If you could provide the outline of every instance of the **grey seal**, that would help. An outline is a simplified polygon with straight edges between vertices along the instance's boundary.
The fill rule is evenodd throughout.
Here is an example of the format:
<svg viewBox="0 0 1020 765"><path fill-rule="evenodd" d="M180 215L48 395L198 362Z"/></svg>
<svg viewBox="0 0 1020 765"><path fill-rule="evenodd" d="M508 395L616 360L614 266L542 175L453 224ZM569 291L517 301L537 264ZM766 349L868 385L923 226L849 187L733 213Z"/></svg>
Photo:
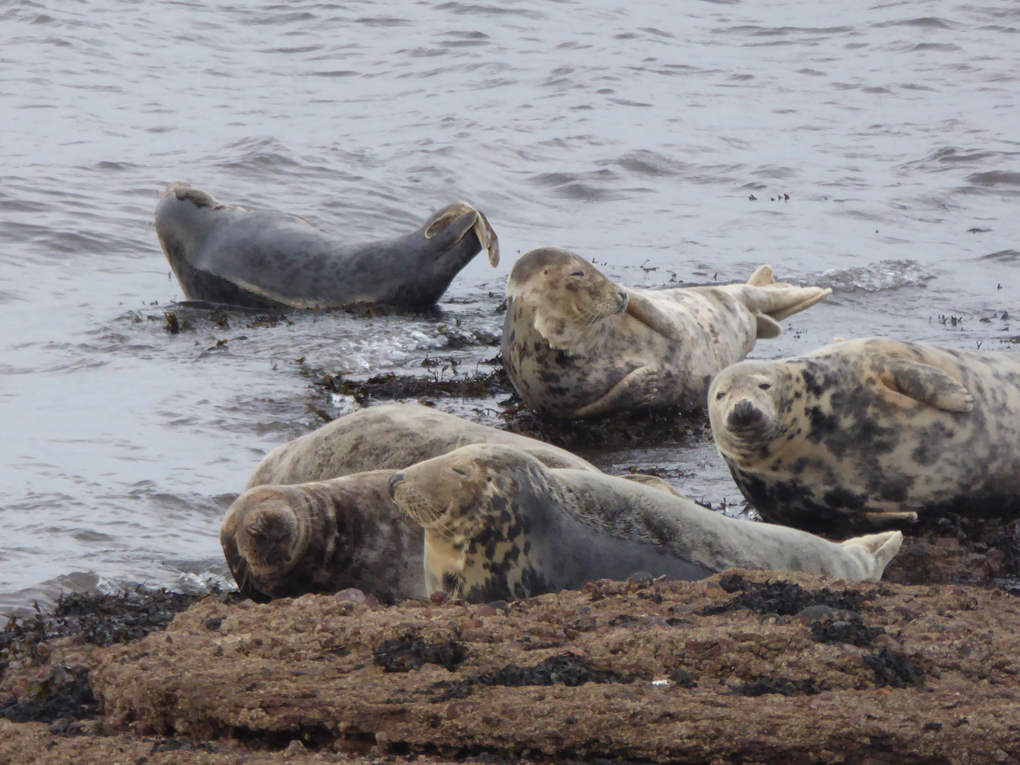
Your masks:
<svg viewBox="0 0 1020 765"><path fill-rule="evenodd" d="M425 528L425 583L430 593L439 590L476 602L517 599L565 589L577 589L598 578L625 578L639 571L693 581L730 567L812 572L855 580L878 579L902 543L902 533L895 531L855 538L838 544L796 529L730 518L653 487L589 471L550 468L526 453L508 446L485 444L464 447L393 474L388 484L397 506Z"/></svg>
<svg viewBox="0 0 1020 765"><path fill-rule="evenodd" d="M829 533L890 522L901 523L951 512L968 516L1020 518L1020 355L1011 352L950 350L932 345L877 337L835 343L803 355L769 361L742 361L716 376L709 393L709 413L715 442L741 491L766 520Z"/></svg>
<svg viewBox="0 0 1020 765"><path fill-rule="evenodd" d="M168 186L155 209L155 226L158 239L187 299L262 309L299 308L323 308L359 303L375 303L420 310L436 304L458 272L484 247L493 266L499 262L498 239L482 213L466 202L454 202L430 217L418 230L402 236L361 244L344 243L340 237L321 231L300 217L273 211L251 211L222 204L208 194L178 181Z"/></svg>
<svg viewBox="0 0 1020 765"><path fill-rule="evenodd" d="M797 287L775 282L769 265L758 268L746 284L666 289L656 291L618 286L582 257L563 249L543 248L528 252L514 264L508 279L502 347L503 364L514 387L529 406L543 414L564 418L577 418L642 407L679 406L688 409L703 406L711 378L723 368L744 358L759 338L773 338L782 332L778 322L823 300L832 290L813 287Z"/></svg>
<svg viewBox="0 0 1020 765"><path fill-rule="evenodd" d="M229 508L221 524L221 544L228 565L242 593L256 600L295 596L311 592L334 592L350 587L361 588L387 602L426 595L423 574L423 530L395 508L386 486L392 471L451 451L462 445L488 442L515 445L549 465L598 472L590 463L562 449L526 437L478 424L425 406L396 404L375 407L348 414L270 452L255 470L244 493Z"/></svg>

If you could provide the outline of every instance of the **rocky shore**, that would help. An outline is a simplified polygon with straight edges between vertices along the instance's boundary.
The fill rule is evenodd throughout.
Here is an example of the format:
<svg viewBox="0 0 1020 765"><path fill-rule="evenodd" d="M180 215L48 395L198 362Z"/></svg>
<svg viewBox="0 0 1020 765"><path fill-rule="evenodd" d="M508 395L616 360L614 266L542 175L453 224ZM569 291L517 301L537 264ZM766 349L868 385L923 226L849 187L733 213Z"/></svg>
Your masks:
<svg viewBox="0 0 1020 765"><path fill-rule="evenodd" d="M978 763L1015 761L1020 755L1020 659L1014 650L1020 615L1006 550L929 534L909 540L882 582L855 583L812 576L731 570L702 582L636 579L592 583L583 589L507 604L470 605L438 599L383 606L358 591L257 604L222 593L191 602L170 593L132 593L93 604L77 595L52 615L7 624L0 647L0 763L181 763L537 761L739 763Z"/></svg>

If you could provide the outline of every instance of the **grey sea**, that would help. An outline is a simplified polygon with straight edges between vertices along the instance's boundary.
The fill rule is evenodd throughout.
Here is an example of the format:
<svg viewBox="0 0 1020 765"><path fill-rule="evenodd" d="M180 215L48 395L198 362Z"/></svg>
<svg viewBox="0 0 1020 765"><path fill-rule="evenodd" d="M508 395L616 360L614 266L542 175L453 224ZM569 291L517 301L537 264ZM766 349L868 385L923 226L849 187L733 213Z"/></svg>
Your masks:
<svg viewBox="0 0 1020 765"><path fill-rule="evenodd" d="M756 266L770 262L781 280L833 287L831 299L789 320L782 338L758 344L754 357L801 353L840 337L884 334L959 347L1015 351L1020 340L1020 4L996 0L802 3L785 0L552 0L235 3L120 0L1 0L0 22L0 614L50 603L63 591L145 584L197 591L226 579L218 538L219 519L266 451L322 423L310 406L336 417L354 404L312 387L309 368L359 378L386 371L423 374L423 359L455 359L431 371L449 375L491 370L506 274L518 254L543 244L573 248L622 284L647 287L746 280ZM295 312L263 326L238 312L220 323L173 303L184 299L153 233L152 212L161 190L174 180L184 180L228 203L288 211L357 242L404 233L451 200L467 199L484 211L500 236L503 262L493 270L481 256L460 274L434 314L369 317ZM741 499L710 442L703 437L686 446L589 455L605 468L665 466L671 481L691 497L736 504ZM438 401L439 405L493 425L499 411L484 402ZM169 310L189 320L186 331L168 332Z"/></svg>

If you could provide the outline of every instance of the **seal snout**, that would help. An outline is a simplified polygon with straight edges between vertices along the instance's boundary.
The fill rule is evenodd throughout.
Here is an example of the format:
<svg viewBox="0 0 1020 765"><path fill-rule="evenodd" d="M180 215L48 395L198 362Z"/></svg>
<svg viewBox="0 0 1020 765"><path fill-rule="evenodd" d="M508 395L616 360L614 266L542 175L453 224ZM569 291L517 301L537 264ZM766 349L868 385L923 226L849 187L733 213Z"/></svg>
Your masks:
<svg viewBox="0 0 1020 765"><path fill-rule="evenodd" d="M404 475L401 471L391 476L388 481L388 492L391 499L395 499L395 493L396 485L404 481Z"/></svg>
<svg viewBox="0 0 1020 765"><path fill-rule="evenodd" d="M737 429L746 429L754 426L758 424L763 420L764 416L761 410L757 407L748 399L741 399L732 409L727 418L727 423L730 428Z"/></svg>

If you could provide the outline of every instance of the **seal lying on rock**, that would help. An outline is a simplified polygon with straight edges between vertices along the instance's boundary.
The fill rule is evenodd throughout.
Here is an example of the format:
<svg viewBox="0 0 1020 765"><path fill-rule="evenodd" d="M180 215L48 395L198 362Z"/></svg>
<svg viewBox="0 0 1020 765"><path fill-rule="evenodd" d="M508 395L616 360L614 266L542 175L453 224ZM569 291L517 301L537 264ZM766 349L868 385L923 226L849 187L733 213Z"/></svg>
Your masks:
<svg viewBox="0 0 1020 765"><path fill-rule="evenodd" d="M475 602L517 599L564 589L578 589L594 578L625 578L639 571L691 580L731 567L802 571L855 580L878 579L903 542L899 531L855 538L839 544L793 529L729 518L655 488L589 471L549 468L521 450L499 445L472 445L407 468L390 478L390 491L398 507L425 528L425 577L429 594L439 589Z"/></svg>
<svg viewBox="0 0 1020 765"><path fill-rule="evenodd" d="M257 308L321 308L357 303L380 303L408 309L426 308L437 302L458 272L484 247L493 266L499 264L498 239L483 214L466 202L455 202L429 218L419 230L403 236L362 244L345 244L337 237L319 230L300 217L272 211L253 211L224 205L207 194L179 181L168 186L155 210L155 229L164 251L187 299Z"/></svg>
<svg viewBox="0 0 1020 765"><path fill-rule="evenodd" d="M387 492L387 481L393 471L473 443L503 443L524 450L549 465L598 472L595 467L571 453L530 438L491 428L425 406L397 404L380 406L348 414L274 450L257 467L245 491L228 510L221 525L221 543L229 567L242 593L257 600L358 587L387 601L425 596L423 573L423 531L396 508Z"/></svg>
<svg viewBox="0 0 1020 765"><path fill-rule="evenodd" d="M564 418L577 418L640 407L679 406L690 408L704 405L709 382L718 371L743 358L754 346L757 338L774 338L782 332L778 322L823 300L832 290L775 283L770 266L761 266L745 285L679 288L656 291L628 288L615 284L582 257L565 250L544 247L527 253L515 263L508 280L502 348L503 363L515 388L528 405L542 413Z"/></svg>
<svg viewBox="0 0 1020 765"><path fill-rule="evenodd" d="M714 379L709 394L709 410L714 440L741 491L766 520L814 530L835 531L892 521L904 522L948 512L964 515L1020 517L1020 357L1017 353L960 351L882 337L835 343L804 355L770 361L745 361L727 368Z"/></svg>

